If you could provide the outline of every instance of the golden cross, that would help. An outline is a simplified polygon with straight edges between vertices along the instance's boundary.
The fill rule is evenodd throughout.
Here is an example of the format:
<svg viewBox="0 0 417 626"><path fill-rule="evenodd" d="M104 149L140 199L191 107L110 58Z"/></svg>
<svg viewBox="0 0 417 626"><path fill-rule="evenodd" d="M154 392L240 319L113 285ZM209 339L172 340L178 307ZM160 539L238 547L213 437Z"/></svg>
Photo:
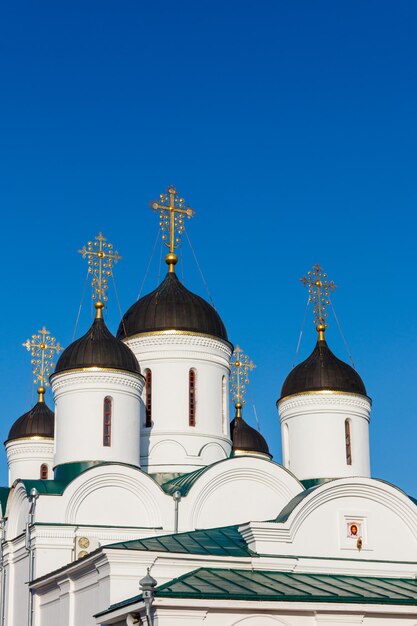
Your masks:
<svg viewBox="0 0 417 626"><path fill-rule="evenodd" d="M38 392L38 401L44 402L45 387L49 385L49 376L52 370L55 366L52 361L54 357L54 353L58 354L63 348L57 343L55 338L51 336L49 331L44 326L37 332L40 334L33 334L31 340L27 339L22 345L28 349L31 353L32 359L31 363L33 367L34 381L35 384L39 383Z"/></svg>
<svg viewBox="0 0 417 626"><path fill-rule="evenodd" d="M92 298L97 301L95 304L97 318L101 317L101 311L107 298L106 291L108 288L108 277L112 275L113 263L117 263L122 258L117 251L113 251L113 244L107 242L107 239L100 233L95 237L95 241L89 241L82 249L78 251L83 257L88 259L88 270L92 277L92 286L94 290Z"/></svg>
<svg viewBox="0 0 417 626"><path fill-rule="evenodd" d="M232 398L235 403L236 413L236 417L241 417L241 411L242 407L245 402L244 396L246 392L246 385L249 384L249 374L256 366L249 358L249 356L244 354L242 349L237 345L231 357L230 368L231 366L231 392Z"/></svg>
<svg viewBox="0 0 417 626"><path fill-rule="evenodd" d="M327 327L327 307L330 303L330 292L336 289L336 285L333 281L329 281L327 275L317 263L307 274L300 279L304 286L308 286L309 297L309 301L313 303L314 321L316 329L319 333L319 339L324 339L324 332Z"/></svg>
<svg viewBox="0 0 417 626"><path fill-rule="evenodd" d="M174 267L178 260L177 256L174 251L178 246L180 242L180 237L184 229L184 216L190 218L195 215L195 211L190 207L184 205L184 199L180 198L175 188L171 185L167 190L165 194L160 194L160 201L153 201L150 206L155 212L159 210L160 224L164 243L169 248L169 252L166 256L165 260L169 267L169 272L175 272ZM168 231L168 236L165 232Z"/></svg>

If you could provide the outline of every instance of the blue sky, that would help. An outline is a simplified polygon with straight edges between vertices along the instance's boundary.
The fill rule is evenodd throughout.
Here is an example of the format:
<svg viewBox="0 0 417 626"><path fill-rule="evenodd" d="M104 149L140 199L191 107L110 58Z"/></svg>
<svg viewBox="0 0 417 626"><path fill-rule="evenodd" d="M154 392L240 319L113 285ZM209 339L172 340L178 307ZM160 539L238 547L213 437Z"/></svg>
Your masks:
<svg viewBox="0 0 417 626"><path fill-rule="evenodd" d="M275 458L280 460L280 433L275 405L283 381L293 362L307 297L298 279L318 260L339 286L332 299L354 360L374 401L371 433L373 475L393 482L416 496L417 380L416 290L415 281L417 126L416 39L417 5L411 2L262 1L258 2L105 2L18 2L1 5L0 14L0 204L2 211L2 272L1 377L4 387L0 433L4 440L13 421L35 401L29 357L20 344L45 324L64 346L70 344L85 283L86 265L76 251L101 229L123 256L114 273L123 312L137 299L159 226L148 204L172 183L198 213L186 226L214 302L226 324L232 341L241 345L256 363L244 416L254 425L253 402ZM205 287L185 240L179 274L190 289L207 298ZM329 317L328 342L339 357L348 358L336 324ZM306 357L314 347L315 331L310 317L306 324L298 360ZM160 248L158 243L145 284L144 293L157 286ZM113 289L109 289L108 326L115 332L120 315ZM86 332L93 315L87 292L76 335ZM6 463L2 461L0 474L6 482Z"/></svg>

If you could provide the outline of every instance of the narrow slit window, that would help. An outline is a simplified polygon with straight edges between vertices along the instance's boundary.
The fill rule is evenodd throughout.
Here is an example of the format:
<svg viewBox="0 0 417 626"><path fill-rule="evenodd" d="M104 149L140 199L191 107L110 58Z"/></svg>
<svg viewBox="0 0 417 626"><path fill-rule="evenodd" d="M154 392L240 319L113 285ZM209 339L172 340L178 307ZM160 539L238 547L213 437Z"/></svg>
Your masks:
<svg viewBox="0 0 417 626"><path fill-rule="evenodd" d="M196 372L194 369L190 369L189 372L189 426L195 427L196 423Z"/></svg>
<svg viewBox="0 0 417 626"><path fill-rule="evenodd" d="M111 437L112 415L112 398L107 396L104 400L103 411L103 446L107 447L111 447Z"/></svg>
<svg viewBox="0 0 417 626"><path fill-rule="evenodd" d="M352 458L351 439L351 435L350 420L346 418L345 423L345 441L346 457L346 461L347 465L352 465Z"/></svg>
<svg viewBox="0 0 417 626"><path fill-rule="evenodd" d="M283 449L284 463L285 467L289 468L290 466L289 442L289 427L287 423L284 424L283 433Z"/></svg>
<svg viewBox="0 0 417 626"><path fill-rule="evenodd" d="M145 408L146 412L145 421L145 427L151 427L152 423L152 373L150 369L147 369L145 373Z"/></svg>
<svg viewBox="0 0 417 626"><path fill-rule="evenodd" d="M227 403L227 391L226 376L222 376L222 418L223 430L223 434L226 435L228 434L228 426Z"/></svg>
<svg viewBox="0 0 417 626"><path fill-rule="evenodd" d="M48 465L46 464L42 464L40 467L40 479L43 480L47 480L48 478L48 472L49 474Z"/></svg>

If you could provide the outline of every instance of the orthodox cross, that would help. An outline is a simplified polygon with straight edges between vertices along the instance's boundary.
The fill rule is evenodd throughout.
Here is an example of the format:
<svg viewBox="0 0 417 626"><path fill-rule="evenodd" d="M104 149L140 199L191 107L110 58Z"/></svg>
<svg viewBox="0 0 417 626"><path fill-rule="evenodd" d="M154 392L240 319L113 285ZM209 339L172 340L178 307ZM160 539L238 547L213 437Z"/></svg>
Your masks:
<svg viewBox="0 0 417 626"><path fill-rule="evenodd" d="M231 357L230 368L231 366L231 386L230 390L232 398L235 403L236 413L236 417L241 417L241 411L242 407L245 402L246 385L249 384L249 374L256 366L249 358L249 356L244 354L242 349L237 345Z"/></svg>
<svg viewBox="0 0 417 626"><path fill-rule="evenodd" d="M159 210L160 224L162 232L162 238L165 244L169 248L169 252L166 256L165 260L169 267L169 272L175 272L174 267L178 260L178 258L174 251L178 246L180 242L180 237L184 229L184 216L190 218L195 215L195 211L190 207L184 205L184 199L180 198L175 188L171 185L167 190L165 194L160 194L160 201L153 201L150 206L155 212Z"/></svg>
<svg viewBox="0 0 417 626"><path fill-rule="evenodd" d="M39 384L38 390L38 402L44 402L45 387L49 385L49 376L55 365L53 362L54 354L58 354L63 348L57 343L55 338L51 336L49 331L44 327L21 345L31 352L34 380L34 384Z"/></svg>
<svg viewBox="0 0 417 626"><path fill-rule="evenodd" d="M89 241L82 249L78 251L83 257L88 259L88 270L92 277L93 296L92 297L95 301L96 317L101 319L102 315L101 312L104 307L104 303L107 299L106 291L108 288L108 277L112 275L113 264L118 262L122 258L117 251L113 251L113 244L107 242L107 239L100 233L95 237L95 241Z"/></svg>
<svg viewBox="0 0 417 626"><path fill-rule="evenodd" d="M319 335L320 340L324 340L324 332L327 327L327 307L330 303L330 294L336 287L334 282L328 280L328 276L317 263L307 274L300 279L304 286L308 286L309 301L313 303L314 318L314 322Z"/></svg>

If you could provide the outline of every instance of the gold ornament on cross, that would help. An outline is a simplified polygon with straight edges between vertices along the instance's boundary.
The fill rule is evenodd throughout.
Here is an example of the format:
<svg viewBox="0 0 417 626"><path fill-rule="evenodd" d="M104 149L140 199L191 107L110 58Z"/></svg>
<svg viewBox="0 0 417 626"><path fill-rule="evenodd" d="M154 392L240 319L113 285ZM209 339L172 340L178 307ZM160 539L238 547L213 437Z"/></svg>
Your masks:
<svg viewBox="0 0 417 626"><path fill-rule="evenodd" d="M246 392L246 385L249 384L249 374L256 366L249 358L249 356L244 354L242 349L237 345L231 357L230 368L231 366L230 389L232 399L235 403L236 413L236 417L241 417L241 410L246 401L245 400L244 396Z"/></svg>
<svg viewBox="0 0 417 626"><path fill-rule="evenodd" d="M151 207L155 212L159 211L160 225L162 232L162 240L169 249L169 253L166 255L165 260L169 267L169 272L174 272L178 258L174 251L179 246L181 234L184 232L184 217L189 219L195 215L195 211L190 207L185 205L184 199L180 197L174 187L170 185L165 194L160 194L160 200L151 202Z"/></svg>
<svg viewBox="0 0 417 626"><path fill-rule="evenodd" d="M314 319L314 323L319 334L319 340L324 340L324 332L328 325L326 321L327 315L327 308L330 303L330 293L336 289L335 283L328 280L328 276L317 263L307 274L300 279L304 286L308 286L309 302L313 302Z"/></svg>
<svg viewBox="0 0 417 626"><path fill-rule="evenodd" d="M34 384L39 384L38 390L38 402L44 402L45 387L49 385L49 376L56 365L53 363L54 355L59 353L63 349L56 340L44 326L37 334L35 334L22 345L31 353L34 379Z"/></svg>
<svg viewBox="0 0 417 626"><path fill-rule="evenodd" d="M101 232L96 236L94 241L89 241L82 249L78 251L83 257L88 259L88 270L92 277L92 282L93 292L92 299L95 300L96 318L101 318L104 306L104 302L107 301L108 278L112 275L113 264L117 263L122 258L117 251L113 251L113 244L109 243Z"/></svg>

